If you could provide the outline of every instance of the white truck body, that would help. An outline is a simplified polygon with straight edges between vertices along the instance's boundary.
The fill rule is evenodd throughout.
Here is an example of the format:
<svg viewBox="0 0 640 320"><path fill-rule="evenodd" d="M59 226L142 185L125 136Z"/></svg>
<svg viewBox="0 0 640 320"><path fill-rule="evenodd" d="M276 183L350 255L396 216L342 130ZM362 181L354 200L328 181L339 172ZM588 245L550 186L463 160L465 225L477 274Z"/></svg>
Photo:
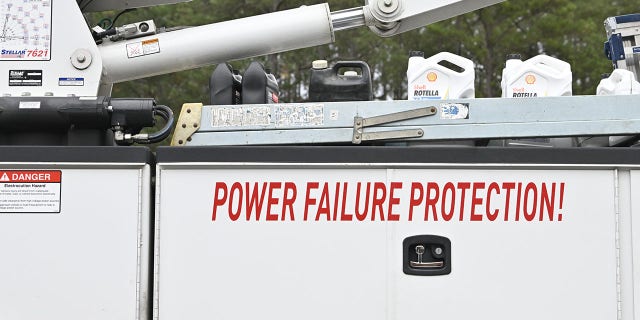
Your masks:
<svg viewBox="0 0 640 320"><path fill-rule="evenodd" d="M156 261L154 319L169 320L186 318L243 319L251 318L306 319L348 318L389 319L435 318L440 319L490 318L495 319L633 319L637 302L633 289L638 288L635 240L633 214L639 210L636 196L640 191L640 171L636 149L617 150L473 149L299 147L162 149L158 151L156 207ZM451 241L450 274L430 276L407 275L403 270L406 238L418 235L438 235Z"/></svg>
<svg viewBox="0 0 640 320"><path fill-rule="evenodd" d="M147 319L150 312L151 240L151 179L150 152L144 148L112 148L0 147L0 251L0 319L12 320L67 319L89 319L102 320L125 319Z"/></svg>

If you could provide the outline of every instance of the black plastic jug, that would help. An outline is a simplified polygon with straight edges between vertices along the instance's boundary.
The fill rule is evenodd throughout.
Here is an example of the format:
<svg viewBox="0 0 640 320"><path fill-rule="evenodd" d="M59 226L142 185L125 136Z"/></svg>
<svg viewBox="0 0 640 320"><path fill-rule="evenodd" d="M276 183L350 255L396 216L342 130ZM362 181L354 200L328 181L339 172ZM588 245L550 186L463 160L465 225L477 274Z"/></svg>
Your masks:
<svg viewBox="0 0 640 320"><path fill-rule="evenodd" d="M330 68L324 60L314 61L314 65L311 72L309 91L309 101L316 102L362 101L369 101L373 100L373 95L371 73L368 64L362 61L340 61ZM356 69L357 71L348 71L341 74L339 72L345 68Z"/></svg>
<svg viewBox="0 0 640 320"><path fill-rule="evenodd" d="M217 65L210 78L209 84L210 88L210 103L213 105L230 105L241 104L242 77L237 70L233 70L231 65L227 63Z"/></svg>
<svg viewBox="0 0 640 320"><path fill-rule="evenodd" d="M274 75L270 71L266 71L260 62L256 61L252 62L244 73L242 84L242 104L260 104L279 103L279 89L277 81Z"/></svg>

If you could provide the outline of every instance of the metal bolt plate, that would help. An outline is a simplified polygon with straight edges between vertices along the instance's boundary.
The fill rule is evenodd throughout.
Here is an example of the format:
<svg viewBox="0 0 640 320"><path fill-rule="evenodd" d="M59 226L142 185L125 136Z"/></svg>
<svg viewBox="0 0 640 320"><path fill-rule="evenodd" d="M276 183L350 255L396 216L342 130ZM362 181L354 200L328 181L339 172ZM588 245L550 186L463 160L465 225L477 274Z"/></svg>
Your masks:
<svg viewBox="0 0 640 320"><path fill-rule="evenodd" d="M77 69L82 70L86 69L91 65L92 61L92 57L91 52L85 49L78 49L73 52L73 53L70 58L70 61L73 66Z"/></svg>

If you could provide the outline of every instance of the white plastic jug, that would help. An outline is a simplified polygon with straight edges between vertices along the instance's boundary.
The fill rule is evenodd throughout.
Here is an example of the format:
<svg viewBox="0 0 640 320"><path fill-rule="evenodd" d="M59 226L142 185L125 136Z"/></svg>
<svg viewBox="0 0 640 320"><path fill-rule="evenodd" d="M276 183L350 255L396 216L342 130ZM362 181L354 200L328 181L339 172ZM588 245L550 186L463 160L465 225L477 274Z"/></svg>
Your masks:
<svg viewBox="0 0 640 320"><path fill-rule="evenodd" d="M615 69L608 78L602 79L597 88L597 95L623 95L640 94L640 82L637 81L633 72L627 70L621 69Z"/></svg>
<svg viewBox="0 0 640 320"><path fill-rule="evenodd" d="M539 55L531 58L523 62L518 55L510 55L503 70L501 83L502 89L502 97L517 98L530 98L552 96L568 96L572 95L572 74L570 64L561 60L545 55Z"/></svg>
<svg viewBox="0 0 640 320"><path fill-rule="evenodd" d="M475 71L473 61L448 52L442 52L428 58L424 59L424 53L415 51L410 54L407 71L408 87L408 100L435 100L444 99L475 98ZM449 66L448 68L447 63L458 67L458 71Z"/></svg>
<svg viewBox="0 0 640 320"><path fill-rule="evenodd" d="M522 62L520 55L508 55L502 75L501 88L502 86L502 97L507 98L534 98L552 96L568 96L572 95L572 74L570 64L561 60L545 55L539 55ZM507 146L552 147L571 147L576 145L575 138L537 138L494 140L490 141L488 145Z"/></svg>
<svg viewBox="0 0 640 320"><path fill-rule="evenodd" d="M632 71L621 69L615 69L608 78L602 79L597 88L597 95L625 95L640 94L640 82L637 81L635 75ZM628 143L637 139L632 136L612 136L610 137L603 137L585 138L581 141L583 145L608 146L614 146Z"/></svg>

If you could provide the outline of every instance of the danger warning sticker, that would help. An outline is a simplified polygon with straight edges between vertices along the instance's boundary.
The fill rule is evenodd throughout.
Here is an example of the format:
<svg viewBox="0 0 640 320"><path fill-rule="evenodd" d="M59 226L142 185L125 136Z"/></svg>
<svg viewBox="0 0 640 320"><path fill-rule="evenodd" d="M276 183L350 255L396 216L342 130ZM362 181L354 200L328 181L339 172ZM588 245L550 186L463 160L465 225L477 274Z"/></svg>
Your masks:
<svg viewBox="0 0 640 320"><path fill-rule="evenodd" d="M157 53L161 52L160 51L159 39L152 39L143 41L140 42L130 43L126 45L127 51L127 58L133 58L137 57Z"/></svg>
<svg viewBox="0 0 640 320"><path fill-rule="evenodd" d="M61 201L61 183L62 173L58 170L16 170L6 171L0 170L0 213L60 213Z"/></svg>

